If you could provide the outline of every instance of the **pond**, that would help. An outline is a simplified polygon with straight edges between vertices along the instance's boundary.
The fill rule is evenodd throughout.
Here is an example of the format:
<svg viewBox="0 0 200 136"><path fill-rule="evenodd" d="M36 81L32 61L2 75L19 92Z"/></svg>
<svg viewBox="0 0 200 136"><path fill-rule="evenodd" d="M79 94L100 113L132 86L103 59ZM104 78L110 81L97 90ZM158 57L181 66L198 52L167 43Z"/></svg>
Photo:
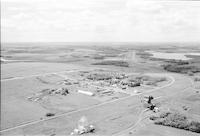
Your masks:
<svg viewBox="0 0 200 136"><path fill-rule="evenodd" d="M164 59L168 59L183 60L188 60L193 59L186 56L187 55L200 56L200 53L194 52L196 53L167 53L163 52L149 51L145 51L147 52L153 55L153 56L150 57Z"/></svg>

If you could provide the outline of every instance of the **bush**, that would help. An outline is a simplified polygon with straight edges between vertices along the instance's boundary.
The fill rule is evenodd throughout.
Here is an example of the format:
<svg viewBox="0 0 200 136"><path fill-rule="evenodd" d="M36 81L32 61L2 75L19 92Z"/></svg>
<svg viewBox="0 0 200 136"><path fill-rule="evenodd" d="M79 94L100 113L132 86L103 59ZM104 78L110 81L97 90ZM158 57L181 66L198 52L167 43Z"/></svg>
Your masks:
<svg viewBox="0 0 200 136"><path fill-rule="evenodd" d="M200 77L195 77L194 80L196 82L200 81Z"/></svg>
<svg viewBox="0 0 200 136"><path fill-rule="evenodd" d="M189 76L194 76L194 73L190 71L187 73Z"/></svg>
<svg viewBox="0 0 200 136"><path fill-rule="evenodd" d="M186 116L185 116L181 114L177 113L163 112L165 113L161 113L158 117L154 116L150 117L150 119L155 121L154 123L158 125L161 125L173 127L181 129L188 130L193 132L200 133L200 122L193 121L189 121Z"/></svg>
<svg viewBox="0 0 200 136"><path fill-rule="evenodd" d="M47 113L46 116L48 117L55 116L55 114L53 113Z"/></svg>
<svg viewBox="0 0 200 136"><path fill-rule="evenodd" d="M135 87L140 86L140 82L129 82L128 85L130 87Z"/></svg>
<svg viewBox="0 0 200 136"><path fill-rule="evenodd" d="M165 118L166 117L170 114L172 113L168 112L162 112L159 117L161 118Z"/></svg>
<svg viewBox="0 0 200 136"><path fill-rule="evenodd" d="M189 130L195 132L200 133L200 123L195 121L191 121L189 125Z"/></svg>
<svg viewBox="0 0 200 136"><path fill-rule="evenodd" d="M173 64L169 64L167 65L163 65L163 68L166 70L171 72L182 73L186 74L187 73L195 73L200 72L200 68L196 66L186 65L181 65Z"/></svg>
<svg viewBox="0 0 200 136"><path fill-rule="evenodd" d="M151 115L150 120L155 120L159 117L153 116L152 116Z"/></svg>
<svg viewBox="0 0 200 136"><path fill-rule="evenodd" d="M103 62L93 63L93 65L111 65L123 67L129 67L129 66L128 62L122 61L101 61Z"/></svg>
<svg viewBox="0 0 200 136"><path fill-rule="evenodd" d="M178 60L166 60L165 62L171 63L179 65L188 65L190 63L188 61Z"/></svg>
<svg viewBox="0 0 200 136"><path fill-rule="evenodd" d="M91 74L87 76L87 79L94 80L108 80L112 79L112 76L107 73L93 73L95 74Z"/></svg>

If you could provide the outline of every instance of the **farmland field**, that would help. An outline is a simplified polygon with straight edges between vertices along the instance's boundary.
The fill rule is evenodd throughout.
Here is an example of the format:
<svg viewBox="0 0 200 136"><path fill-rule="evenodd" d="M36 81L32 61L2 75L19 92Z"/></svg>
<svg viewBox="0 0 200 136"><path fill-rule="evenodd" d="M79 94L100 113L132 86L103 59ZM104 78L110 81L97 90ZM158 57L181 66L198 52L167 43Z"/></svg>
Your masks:
<svg viewBox="0 0 200 136"><path fill-rule="evenodd" d="M158 115L164 112L170 112L180 114L185 116L190 120L194 120L200 123L200 71L199 54L200 50L197 45L190 49L188 45L181 47L174 45L169 48L159 48L159 45L151 46L124 45L112 46L99 45L95 46L90 45L84 46L75 45L77 46L64 45L54 46L53 44L40 46L28 45L23 46L13 45L2 45L1 54L1 135L69 135L77 126L78 120L84 115L93 126L94 124L95 130L92 134L89 133L84 135L130 135L144 136L148 135L157 136L165 136L170 135L179 136L195 136L199 135L198 133L167 126L155 124L149 117ZM184 58L179 56L175 59L165 57L152 56L156 52L171 54L183 54L187 52ZM159 110L155 112L147 107L144 99L148 96L154 96L152 102Z"/></svg>

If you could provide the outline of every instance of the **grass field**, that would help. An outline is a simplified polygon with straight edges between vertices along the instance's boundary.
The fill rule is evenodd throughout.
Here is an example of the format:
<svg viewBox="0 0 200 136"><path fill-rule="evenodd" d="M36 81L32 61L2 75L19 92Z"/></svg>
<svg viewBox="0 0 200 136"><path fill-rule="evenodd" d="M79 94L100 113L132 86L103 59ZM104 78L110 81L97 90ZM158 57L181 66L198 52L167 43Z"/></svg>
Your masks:
<svg viewBox="0 0 200 136"><path fill-rule="evenodd" d="M179 53L199 51L199 48L195 47L190 48L186 47L179 48L175 46L170 46L165 48L161 48L157 46L134 46L130 45L116 46L68 46L61 45L59 46L38 46L34 45L30 46L11 46L3 46L1 52L1 88L1 135L69 135L77 125L77 121L83 116L87 117L90 123L94 125L95 129L94 133L85 135L131 135L144 136L148 135L157 136L163 136L172 135L177 136L182 135L184 136L189 135L194 136L199 134L182 129L172 128L173 126L165 123L166 126L155 125L149 118L163 112L168 110L172 113L178 113L187 117L188 122L179 122L180 126L188 123L191 126L192 121L199 121L200 113L199 109L200 101L199 96L200 90L198 76L200 76L199 69L199 61L198 56L185 56L192 58L189 60L177 60L158 58L153 58L149 51L173 53ZM145 105L144 97L150 95L154 97L153 102L159 109L158 113L148 110ZM62 93L63 89L67 89L69 93ZM90 93L79 93L84 91Z"/></svg>

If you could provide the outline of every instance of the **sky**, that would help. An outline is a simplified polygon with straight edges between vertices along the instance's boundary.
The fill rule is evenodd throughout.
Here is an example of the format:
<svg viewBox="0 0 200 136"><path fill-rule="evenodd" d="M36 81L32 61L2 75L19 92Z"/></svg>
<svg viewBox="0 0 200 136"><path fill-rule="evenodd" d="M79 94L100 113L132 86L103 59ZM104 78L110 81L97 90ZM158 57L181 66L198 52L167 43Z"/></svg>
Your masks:
<svg viewBox="0 0 200 136"><path fill-rule="evenodd" d="M148 0L1 0L1 41L4 42L200 42L200 1L194 1L156 0L152 1Z"/></svg>

